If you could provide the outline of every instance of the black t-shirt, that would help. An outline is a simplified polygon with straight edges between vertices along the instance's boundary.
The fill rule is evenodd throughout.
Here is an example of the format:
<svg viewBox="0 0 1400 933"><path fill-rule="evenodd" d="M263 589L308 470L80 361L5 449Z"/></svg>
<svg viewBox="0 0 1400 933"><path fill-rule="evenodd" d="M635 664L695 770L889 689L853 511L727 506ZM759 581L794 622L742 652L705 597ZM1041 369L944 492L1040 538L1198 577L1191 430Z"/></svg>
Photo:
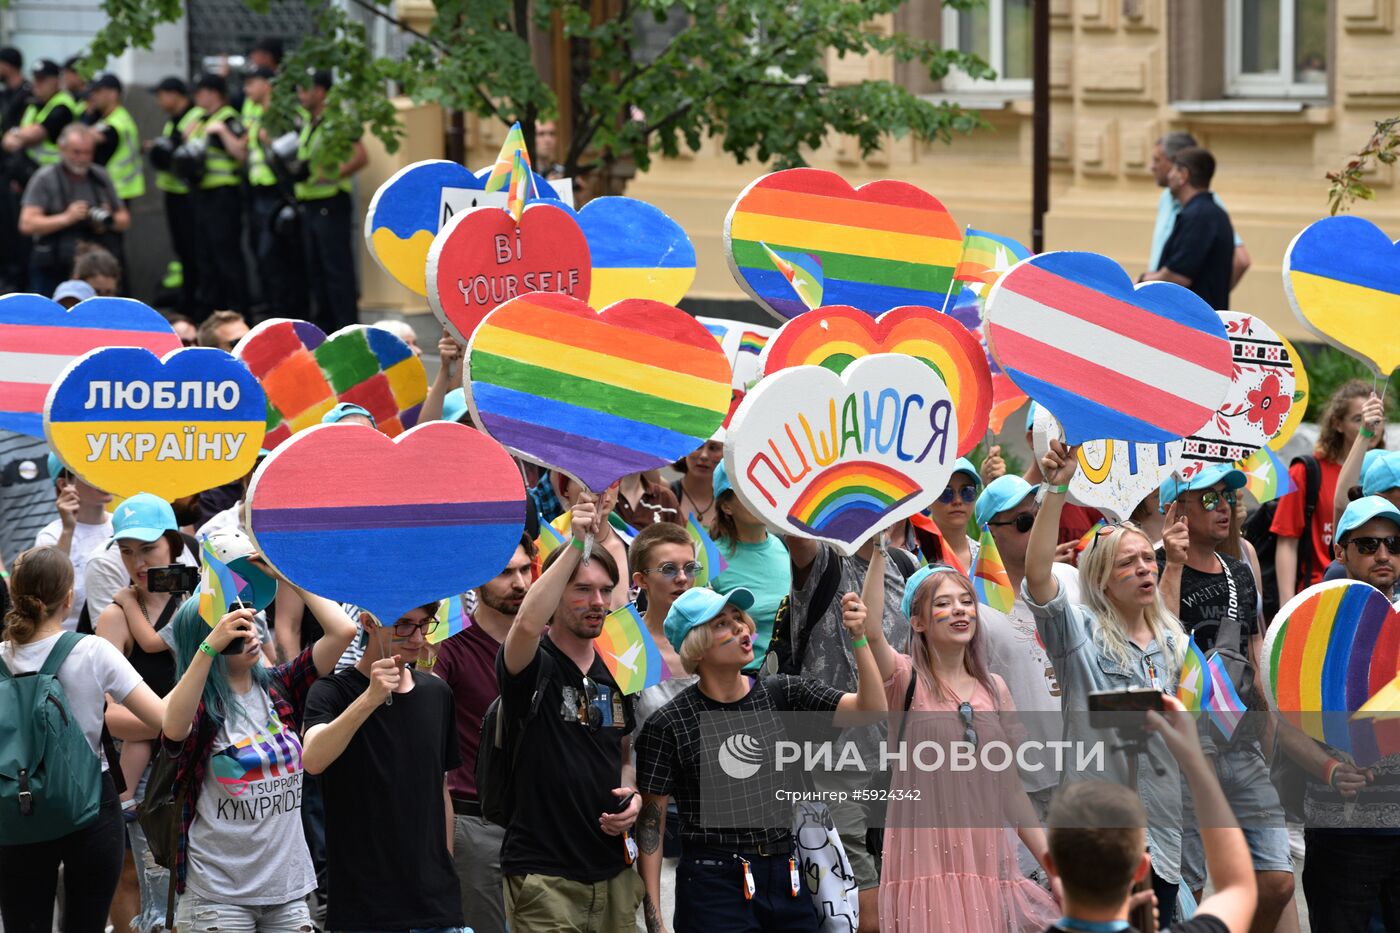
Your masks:
<svg viewBox="0 0 1400 933"><path fill-rule="evenodd" d="M1196 195L1182 207L1171 233L1163 248L1159 266L1191 279L1190 289L1218 311L1228 309L1234 250L1234 233L1228 215L1216 202L1212 194L1207 191Z"/></svg>
<svg viewBox="0 0 1400 933"><path fill-rule="evenodd" d="M545 636L532 662L516 676L507 673L503 652L497 656L496 668L503 712L513 719L527 715L536 686L542 691L538 712L519 733L516 722L508 726L521 748L514 772L515 810L502 848L501 869L503 875L541 874L589 884L611 879L627 867L623 837L604 834L598 825L601 813L614 810L620 800L610 792L621 785L622 742L635 725L632 698L622 695L601 658L595 654L586 685L578 667ZM591 732L587 706L597 709L598 730Z"/></svg>
<svg viewBox="0 0 1400 933"><path fill-rule="evenodd" d="M1189 920L1174 924L1167 928L1166 933L1229 933L1229 929L1223 921L1212 915L1206 914L1196 916ZM1063 933L1064 929L1057 924L1047 929L1046 933ZM1135 928L1129 927L1124 933L1138 933Z"/></svg>
<svg viewBox="0 0 1400 933"><path fill-rule="evenodd" d="M1209 574L1193 569L1189 565L1182 568L1180 609L1179 616L1184 627L1191 635L1204 654L1215 648L1216 635L1221 623L1228 615L1228 584L1224 573ZM1221 554L1220 558L1231 573L1236 585L1241 632L1239 650L1248 658L1250 636L1258 634L1257 593L1252 569L1243 561ZM1159 572L1165 561L1164 551L1160 548L1157 553Z"/></svg>
<svg viewBox="0 0 1400 933"><path fill-rule="evenodd" d="M450 688L435 676L413 671L413 690L393 696L392 704L381 705L357 730L342 753L320 777L325 809L329 905L327 928L338 930L397 930L463 926L459 884L446 843L447 828L443 789L446 772L461 764L455 728L455 709ZM308 692L304 720L306 732L341 715L369 686L366 676L354 668L319 679Z"/></svg>

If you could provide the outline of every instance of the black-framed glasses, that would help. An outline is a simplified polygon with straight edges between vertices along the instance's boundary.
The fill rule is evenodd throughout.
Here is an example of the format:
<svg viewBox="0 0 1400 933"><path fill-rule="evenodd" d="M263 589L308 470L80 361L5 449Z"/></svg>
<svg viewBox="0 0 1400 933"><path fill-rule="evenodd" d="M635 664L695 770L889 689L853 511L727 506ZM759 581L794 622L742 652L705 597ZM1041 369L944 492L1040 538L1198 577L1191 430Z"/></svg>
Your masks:
<svg viewBox="0 0 1400 933"><path fill-rule="evenodd" d="M695 578L703 568L698 561L690 561L680 565L668 561L655 568L643 572L647 574L659 574L664 578L670 580L683 573L687 578Z"/></svg>
<svg viewBox="0 0 1400 933"><path fill-rule="evenodd" d="M1030 532L1034 524L1035 516L1033 513L1021 513L1012 519L1004 521L994 521L988 522L989 525L996 526L1013 526L1017 532L1022 534Z"/></svg>
<svg viewBox="0 0 1400 933"><path fill-rule="evenodd" d="M439 619L434 616L421 622L415 623L400 620L394 624L393 629L395 636L402 638L411 638L416 631L420 631L426 636L432 635L436 630L439 624Z"/></svg>
<svg viewBox="0 0 1400 933"><path fill-rule="evenodd" d="M1201 494L1201 505L1204 510L1210 512L1215 510L1223 500L1232 509L1236 503L1236 494L1232 489L1221 492L1214 490L1207 490Z"/></svg>
<svg viewBox="0 0 1400 933"><path fill-rule="evenodd" d="M974 503L978 495L978 491L976 485L966 485L957 490L950 487L945 488L936 501L945 505L953 503L955 497L960 499L965 505Z"/></svg>
<svg viewBox="0 0 1400 933"><path fill-rule="evenodd" d="M958 708L958 712L962 720L964 727L964 740L976 747L978 743L978 736L973 724L973 718L974 710L969 701L963 701Z"/></svg>
<svg viewBox="0 0 1400 933"><path fill-rule="evenodd" d="M587 676L583 676L583 691L580 698L581 702L578 711L578 720L581 724L586 725L591 733L595 733L601 730L603 719L603 714L597 703L600 696L596 684Z"/></svg>
<svg viewBox="0 0 1400 933"><path fill-rule="evenodd" d="M1347 544L1354 544L1360 554L1369 556L1376 553L1383 544L1391 556L1400 556L1400 534L1382 537L1373 536L1349 537Z"/></svg>

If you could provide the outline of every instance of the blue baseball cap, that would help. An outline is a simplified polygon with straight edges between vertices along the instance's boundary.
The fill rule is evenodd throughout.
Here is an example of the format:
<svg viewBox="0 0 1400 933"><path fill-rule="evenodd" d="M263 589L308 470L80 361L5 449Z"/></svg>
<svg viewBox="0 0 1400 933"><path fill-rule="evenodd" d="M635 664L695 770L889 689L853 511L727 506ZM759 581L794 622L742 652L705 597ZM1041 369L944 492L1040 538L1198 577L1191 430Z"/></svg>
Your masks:
<svg viewBox="0 0 1400 933"><path fill-rule="evenodd" d="M744 612L752 607L754 600L753 592L740 586L724 594L705 588L696 587L685 592L674 601L664 622L664 630L668 640L678 653L687 634L695 627L714 619L729 603Z"/></svg>
<svg viewBox="0 0 1400 933"><path fill-rule="evenodd" d="M51 299L56 302L70 298L79 302L97 296L94 287L84 280L78 279L62 281L56 288Z"/></svg>
<svg viewBox="0 0 1400 933"><path fill-rule="evenodd" d="M962 473L970 477L976 486L982 486L981 476L975 465L971 461L964 457L959 457L955 462L952 472L954 474Z"/></svg>
<svg viewBox="0 0 1400 933"><path fill-rule="evenodd" d="M1247 475L1229 464L1217 464L1204 469L1186 482L1174 475L1167 478L1159 488L1159 501L1162 512L1183 493L1188 491L1209 489L1224 481L1227 490L1238 490L1247 484Z"/></svg>
<svg viewBox="0 0 1400 933"><path fill-rule="evenodd" d="M713 496L716 501L722 493L733 489L728 475L727 468L722 460L715 466L712 476L712 482Z"/></svg>
<svg viewBox="0 0 1400 933"><path fill-rule="evenodd" d="M1389 519L1400 531L1400 509L1383 497L1373 495L1360 498L1351 502L1346 509L1337 525L1334 538L1339 543L1345 543L1346 536L1353 530L1376 518Z"/></svg>
<svg viewBox="0 0 1400 933"><path fill-rule="evenodd" d="M463 388L457 388L448 393L444 398L441 421L458 422L468 411L468 406L465 399L465 393Z"/></svg>
<svg viewBox="0 0 1400 933"><path fill-rule="evenodd" d="M1028 406L1025 421L1025 431L1030 433L1033 429L1035 416L1037 411L1037 405L1033 400Z"/></svg>
<svg viewBox="0 0 1400 933"><path fill-rule="evenodd" d="M65 467L55 453L49 452L47 459L47 468L49 476L52 481L56 482L64 471Z"/></svg>
<svg viewBox="0 0 1400 933"><path fill-rule="evenodd" d="M976 500L974 511L974 519L978 526L984 525L996 515L1019 504L1037 492L1039 485L1031 485L1020 476L1008 474L1000 477L988 484Z"/></svg>
<svg viewBox="0 0 1400 933"><path fill-rule="evenodd" d="M323 424L331 424L338 423L348 416L353 415L361 415L368 418L373 426L377 426L377 422L371 413L363 407L354 403L340 402L323 416L321 420Z"/></svg>
<svg viewBox="0 0 1400 933"><path fill-rule="evenodd" d="M110 547L120 539L133 539L148 543L157 540L166 532L179 530L173 509L169 503L153 494L140 493L126 499L116 510L113 516L113 534L106 547Z"/></svg>
<svg viewBox="0 0 1400 933"><path fill-rule="evenodd" d="M1400 451L1373 451L1367 453L1367 459L1371 462L1363 464L1362 479L1362 492L1364 496L1375 496L1400 486Z"/></svg>
<svg viewBox="0 0 1400 933"><path fill-rule="evenodd" d="M901 607L906 618L911 619L914 599L920 586L932 575L939 572L959 572L954 568L945 564L930 564L916 570L906 581Z"/></svg>

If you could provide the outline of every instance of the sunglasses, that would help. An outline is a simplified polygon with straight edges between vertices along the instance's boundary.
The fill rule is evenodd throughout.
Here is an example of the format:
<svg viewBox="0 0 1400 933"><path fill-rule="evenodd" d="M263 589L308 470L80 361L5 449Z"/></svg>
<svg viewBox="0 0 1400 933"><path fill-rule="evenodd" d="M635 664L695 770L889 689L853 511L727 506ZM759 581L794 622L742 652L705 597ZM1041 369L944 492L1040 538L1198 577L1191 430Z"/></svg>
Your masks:
<svg viewBox="0 0 1400 933"><path fill-rule="evenodd" d="M1201 494L1200 504L1204 510L1210 512L1215 510L1223 500L1232 509L1236 503L1236 494L1232 489L1221 492L1214 490L1207 490Z"/></svg>
<svg viewBox="0 0 1400 933"><path fill-rule="evenodd" d="M936 501L945 505L953 503L955 497L959 499L965 504L973 504L979 494L975 485L967 485L955 491L952 487L945 488Z"/></svg>
<svg viewBox="0 0 1400 933"><path fill-rule="evenodd" d="M1347 545L1355 545L1358 552L1363 555L1374 555L1383 544L1389 554L1393 556L1400 556L1400 534L1383 537L1369 536L1348 538Z"/></svg>
<svg viewBox="0 0 1400 933"><path fill-rule="evenodd" d="M679 565L673 562L666 562L655 568L643 572L649 574L658 574L670 581L683 573L686 577L693 578L703 569L701 564L695 560Z"/></svg>
<svg viewBox="0 0 1400 933"><path fill-rule="evenodd" d="M433 634L439 625L439 619L434 617L419 623L399 621L393 627L394 635L400 638L410 638L417 631L421 631L425 636Z"/></svg>
<svg viewBox="0 0 1400 933"><path fill-rule="evenodd" d="M960 704L958 711L964 726L964 740L976 747L978 743L978 738L977 733L973 725L973 716L974 710L970 703L965 701Z"/></svg>
<svg viewBox="0 0 1400 933"><path fill-rule="evenodd" d="M1013 519L1004 521L996 521L988 522L989 525L996 526L1014 526L1016 531L1023 534L1030 532L1034 524L1035 516L1033 513L1021 513Z"/></svg>

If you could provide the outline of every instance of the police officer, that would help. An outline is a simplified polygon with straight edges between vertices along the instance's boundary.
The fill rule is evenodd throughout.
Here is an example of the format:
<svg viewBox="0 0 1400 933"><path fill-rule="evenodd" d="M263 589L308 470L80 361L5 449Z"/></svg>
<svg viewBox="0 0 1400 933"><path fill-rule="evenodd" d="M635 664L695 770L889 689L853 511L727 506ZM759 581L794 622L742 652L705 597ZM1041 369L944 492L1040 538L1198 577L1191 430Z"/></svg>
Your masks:
<svg viewBox="0 0 1400 933"><path fill-rule="evenodd" d="M56 62L48 59L39 59L32 69L32 92L30 102L24 110L19 126L6 132L1 143L6 152L16 153L26 150L36 167L57 164L60 158L57 142L59 133L66 125L74 120L79 110L78 104L60 85L61 70Z"/></svg>
<svg viewBox="0 0 1400 933"><path fill-rule="evenodd" d="M280 161L269 157L271 140L264 125L264 116L271 97L274 71L259 66L246 74L244 82L245 99L243 109L248 134L247 175L249 190L249 245L256 262L258 279L268 312L271 316L296 318L304 316L308 298L305 276L305 260L300 223L291 181L279 175Z"/></svg>
<svg viewBox="0 0 1400 933"><path fill-rule="evenodd" d="M352 250L350 193L353 175L367 165L367 155L361 141L355 140L350 160L340 165L326 165L319 132L325 113L326 97L334 81L328 71L314 71L301 78L298 89L299 100L307 115L299 136L298 160L307 166L307 178L296 183L296 196L302 207L307 254L307 273L321 326L327 333L357 322L357 291Z"/></svg>
<svg viewBox="0 0 1400 933"><path fill-rule="evenodd" d="M20 235L17 228L19 201L24 179L30 174L28 157L20 154L4 154L0 159L0 293L27 291L29 239ZM22 54L13 46L0 47L0 135L18 126L31 94L31 88L24 75ZM11 174L12 163L24 163L14 166L20 170Z"/></svg>
<svg viewBox="0 0 1400 933"><path fill-rule="evenodd" d="M65 60L61 69L61 86L75 101L80 103L84 102L89 88L86 81L78 70L78 64L81 60L81 56L75 55Z"/></svg>
<svg viewBox="0 0 1400 933"><path fill-rule="evenodd" d="M140 136L135 121L122 102L123 87L119 79L109 71L97 74L89 88L88 99L90 111L96 119L93 125L101 138L96 154L96 161L105 167L115 186L119 196L130 206L135 198L141 197L145 192L145 179L142 169Z"/></svg>
<svg viewBox="0 0 1400 933"><path fill-rule="evenodd" d="M187 129L184 152L192 156L202 152L202 173L193 193L199 255L201 289L196 298L200 319L217 309L243 312L247 307L247 274L242 252L241 164L246 157L246 133L238 114L227 102L227 82L222 76L206 73L195 84L195 101L204 114Z"/></svg>
<svg viewBox="0 0 1400 933"><path fill-rule="evenodd" d="M163 192L166 218L174 252L181 266L179 312L192 320L196 314L196 295L200 280L199 258L195 245L197 241L196 226L190 183L176 174L173 169L173 152L183 143L186 134L204 115L203 111L192 104L186 82L173 76L162 79L154 89L158 105L167 117L161 136L147 144L148 157L156 171L155 186Z"/></svg>

